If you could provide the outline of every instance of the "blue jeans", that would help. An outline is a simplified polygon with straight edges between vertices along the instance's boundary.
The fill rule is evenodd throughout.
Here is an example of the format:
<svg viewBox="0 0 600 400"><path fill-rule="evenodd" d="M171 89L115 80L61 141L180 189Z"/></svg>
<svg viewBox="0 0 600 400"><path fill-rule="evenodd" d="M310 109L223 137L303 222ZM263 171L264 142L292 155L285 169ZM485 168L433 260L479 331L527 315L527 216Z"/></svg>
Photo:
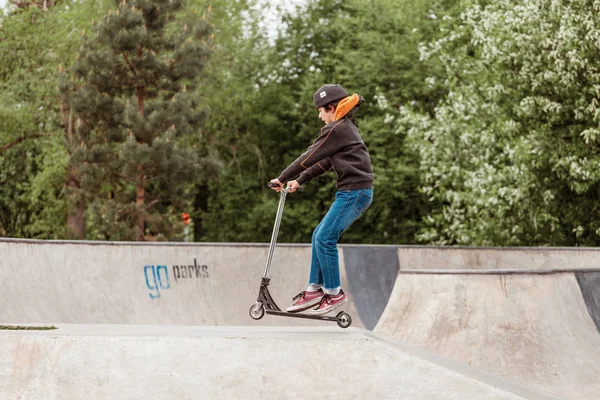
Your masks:
<svg viewBox="0 0 600 400"><path fill-rule="evenodd" d="M341 285L337 244L342 233L370 206L373 196L373 190L369 188L357 190L341 190L336 193L336 199L325 216L314 230L312 238L312 258L309 284L316 286L324 286L325 293L334 293Z"/></svg>

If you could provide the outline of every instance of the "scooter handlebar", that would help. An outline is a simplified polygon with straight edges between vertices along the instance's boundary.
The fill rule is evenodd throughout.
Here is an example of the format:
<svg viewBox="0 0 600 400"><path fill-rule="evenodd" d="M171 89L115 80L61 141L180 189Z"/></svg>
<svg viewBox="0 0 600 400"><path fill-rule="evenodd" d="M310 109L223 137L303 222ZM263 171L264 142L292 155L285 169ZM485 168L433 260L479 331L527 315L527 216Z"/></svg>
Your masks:
<svg viewBox="0 0 600 400"><path fill-rule="evenodd" d="M271 188L278 187L278 185L272 182L268 182L268 187ZM302 191L303 189L302 185L297 188L297 191ZM283 188L281 188L287 192L290 189L286 187Z"/></svg>

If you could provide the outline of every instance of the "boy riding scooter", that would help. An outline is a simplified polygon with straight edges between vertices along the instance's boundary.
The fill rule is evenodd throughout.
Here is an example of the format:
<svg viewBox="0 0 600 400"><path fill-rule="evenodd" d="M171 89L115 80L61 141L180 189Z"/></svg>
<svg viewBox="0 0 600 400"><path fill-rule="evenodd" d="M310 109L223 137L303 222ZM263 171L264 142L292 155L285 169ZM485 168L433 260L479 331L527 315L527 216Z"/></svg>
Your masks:
<svg viewBox="0 0 600 400"><path fill-rule="evenodd" d="M314 230L312 238L312 260L308 287L294 298L291 306L286 311L295 313L308 310L309 315L323 315L340 308L349 300L341 287L341 283L337 243L341 235L371 204L373 197L372 183L374 179L369 152L361 137L357 128L350 119L365 100L357 94L349 96L342 86L335 84L325 84L313 96L315 106L318 110L320 118L325 124L316 140L307 150L283 171L277 179L271 180L270 185L276 191L282 191L286 182L288 192L294 192L303 184L332 169L337 175L337 192L333 203L325 216Z"/></svg>

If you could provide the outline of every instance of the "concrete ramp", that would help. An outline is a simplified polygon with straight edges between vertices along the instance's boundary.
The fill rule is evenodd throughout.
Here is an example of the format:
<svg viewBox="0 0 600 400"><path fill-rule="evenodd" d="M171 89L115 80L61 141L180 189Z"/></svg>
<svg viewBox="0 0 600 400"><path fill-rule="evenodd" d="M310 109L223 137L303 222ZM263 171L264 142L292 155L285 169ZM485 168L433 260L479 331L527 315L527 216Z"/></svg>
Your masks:
<svg viewBox="0 0 600 400"><path fill-rule="evenodd" d="M348 283L347 287L352 295L353 301L359 317L365 328L372 330L376 325L386 306L391 295L399 268L399 261L396 246L357 246L347 245L342 247L345 271Z"/></svg>
<svg viewBox="0 0 600 400"><path fill-rule="evenodd" d="M600 399L600 336L592 316L600 315L596 302L599 298L598 273L592 271L554 272L549 269L526 273L518 270L492 271L434 271L426 270L401 270L388 305L375 330L377 334L389 336L466 364L478 367L517 382L524 383L567 399Z"/></svg>
<svg viewBox="0 0 600 400"><path fill-rule="evenodd" d="M47 323L215 325L302 325L315 326L332 324L311 320L273 317L268 316L259 321L251 320L247 311L256 300L268 250L268 244L211 244L79 242L0 239L0 305L0 323ZM278 245L274 254L271 271L271 292L281 308L289 307L293 297L307 286L311 259L311 247L307 245ZM354 304L368 293L353 294L349 286L342 252L340 251L342 283L351 300L345 310L353 316L353 327L365 327ZM370 328L374 327L376 320L370 322Z"/></svg>
<svg viewBox="0 0 600 400"><path fill-rule="evenodd" d="M364 330L353 329L283 328L148 326L59 325L59 331L43 332L0 332L0 398L8 399L47 400L94 399L181 399L229 399L260 400L300 399L309 396L325 399L404 399L419 400L442 399L452 400L479 399L514 400L521 399L556 399L550 396L493 376L482 371L439 358L425 352L383 339Z"/></svg>
<svg viewBox="0 0 600 400"><path fill-rule="evenodd" d="M375 329L377 341L365 331L344 334L333 323L268 316L257 322L248 317L248 308L255 301L268 249L267 244L213 244L74 242L0 239L0 324L125 324L158 326L135 335L126 330L111 337L83 332L10 335L10 340L0 345L1 354L11 354L11 358L0 357L0 374L22 397L3 396L0 391L0 398L37 398L37 385L45 390L56 384L65 393L85 388L89 379L98 379L98 399L111 390L104 381L123 387L125 398L134 398L118 375L109 375L120 367L129 374L152 374L149 367L156 368L165 379L138 378L149 398L160 398L160 379L172 393L176 385L196 388L195 381L208 385L197 369L219 384L226 398L254 398L236 391L238 386L266 396L272 382L274 391L285 388L298 396L317 384L322 394L339 397L337 380L318 385L328 367L306 372L299 361L325 360L329 368L337 357L344 360L344 374L335 376L365 398L505 398L503 392L488 392L466 382L465 391L448 391L454 385L445 373L410 358L421 353L390 350L381 338L392 338L491 373L572 400L600 400L600 249L423 247L417 246L340 246L342 283L351 300L345 310L353 316L353 327ZM312 250L309 245L278 245L273 259L271 291L282 309L306 286ZM228 331L205 341L211 330L205 326L247 326L246 330ZM272 333L267 325L308 325ZM61 374L47 378L50 360ZM373 396L359 386L364 373ZM176 326L201 325L200 331L179 330ZM215 368L222 359L233 369ZM183 387L180 398L195 398ZM259 386L243 384L246 375ZM98 369L85 376L86 364ZM178 372L171 375L158 360ZM120 363L105 359L104 350ZM81 380L77 383L68 380L69 373ZM168 347L181 339L183 347ZM245 359L252 367L238 366ZM233 381L231 373L242 374ZM335 331L318 331L321 326ZM437 386L438 379L449 387ZM112 346L124 354L112 353ZM191 356L203 362L193 364Z"/></svg>

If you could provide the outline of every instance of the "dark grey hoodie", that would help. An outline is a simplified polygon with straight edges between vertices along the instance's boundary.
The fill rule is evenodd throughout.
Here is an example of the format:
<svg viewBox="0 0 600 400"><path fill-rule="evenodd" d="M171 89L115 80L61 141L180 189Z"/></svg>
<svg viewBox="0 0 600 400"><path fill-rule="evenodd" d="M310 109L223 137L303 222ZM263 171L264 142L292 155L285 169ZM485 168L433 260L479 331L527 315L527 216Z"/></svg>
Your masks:
<svg viewBox="0 0 600 400"><path fill-rule="evenodd" d="M353 190L371 188L374 179L369 152L360 135L357 128L349 118L365 100L355 94L341 101L338 105L335 116L336 120L326 125L322 128L318 137L308 149L282 172L278 179L283 183L295 178L301 185L326 172L333 169L337 176L337 190Z"/></svg>

